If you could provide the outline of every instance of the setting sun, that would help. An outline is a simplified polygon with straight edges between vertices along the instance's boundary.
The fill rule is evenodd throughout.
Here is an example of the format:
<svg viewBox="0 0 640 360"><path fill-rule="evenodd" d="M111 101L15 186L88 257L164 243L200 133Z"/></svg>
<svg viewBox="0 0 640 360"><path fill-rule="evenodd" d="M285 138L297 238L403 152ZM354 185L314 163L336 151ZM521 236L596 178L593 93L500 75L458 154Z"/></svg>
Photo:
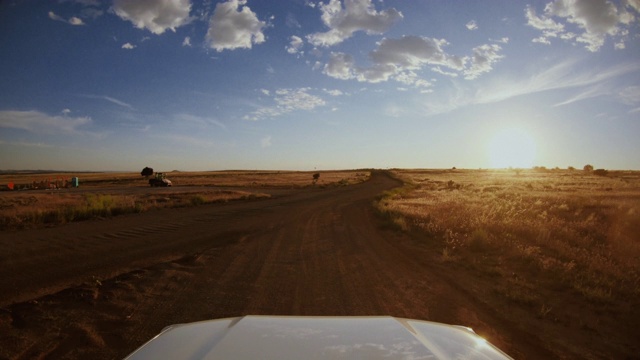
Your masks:
<svg viewBox="0 0 640 360"><path fill-rule="evenodd" d="M488 144L488 154L491 168L506 168L510 167L517 168L529 168L533 166L536 155L536 145L534 140L525 130L518 128L508 128L500 131L491 138Z"/></svg>

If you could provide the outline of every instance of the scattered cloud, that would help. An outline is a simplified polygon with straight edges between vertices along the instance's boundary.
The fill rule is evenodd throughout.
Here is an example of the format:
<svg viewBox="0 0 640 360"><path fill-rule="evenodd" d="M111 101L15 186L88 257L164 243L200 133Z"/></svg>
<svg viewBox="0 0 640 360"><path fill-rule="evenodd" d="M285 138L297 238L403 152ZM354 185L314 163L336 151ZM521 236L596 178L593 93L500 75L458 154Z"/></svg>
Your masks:
<svg viewBox="0 0 640 360"><path fill-rule="evenodd" d="M185 37L182 43L182 47L183 46L191 47L192 46L190 37L186 36L188 37Z"/></svg>
<svg viewBox="0 0 640 360"><path fill-rule="evenodd" d="M357 31L363 31L369 34L381 34L385 32L397 21L403 18L402 13L393 8L380 11L376 10L371 0L344 0L344 8L342 0L331 0L327 3L320 3L319 6L321 13L321 21L330 29L326 32L314 33L307 36L307 40L315 46L330 46L338 44L349 38Z"/></svg>
<svg viewBox="0 0 640 360"><path fill-rule="evenodd" d="M325 106L326 102L321 97L308 93L313 89L309 88L298 88L296 89L279 89L274 92L273 97L274 105L272 106L262 107L255 111L243 117L243 119L256 121L265 118L274 117L295 111L302 110L310 111L318 107Z"/></svg>
<svg viewBox="0 0 640 360"><path fill-rule="evenodd" d="M122 47L124 49L133 49L137 47L136 45L131 45L133 44L126 42L128 43L123 44Z"/></svg>
<svg viewBox="0 0 640 360"><path fill-rule="evenodd" d="M265 37L263 33L263 29L266 25L265 21L260 21L257 16L248 6L243 6L248 2L245 0L228 0L228 1L217 4L213 15L210 20L209 27L206 37L210 47L219 52L226 50L232 50L240 48L250 49L253 44L259 44L265 42Z"/></svg>
<svg viewBox="0 0 640 360"><path fill-rule="evenodd" d="M475 20L471 20L465 25L467 29L473 31L473 30L477 30L478 28L477 24Z"/></svg>
<svg viewBox="0 0 640 360"><path fill-rule="evenodd" d="M621 101L625 104L635 106L640 105L640 86L629 86L620 91L618 95Z"/></svg>
<svg viewBox="0 0 640 360"><path fill-rule="evenodd" d="M325 65L323 71L326 75L339 79L357 79L358 81L375 83L393 80L409 85L422 88L427 88L431 86L431 82L420 77L417 73L427 65L431 65L434 72L449 76L456 77L458 72L462 72L468 80L474 79L484 73L491 71L495 63L504 57L500 53L502 47L496 44L485 44L472 49L472 55L463 57L448 54L443 48L448 44L447 40L415 36L404 36L398 39L392 39L386 38L378 43L378 47L368 54L373 64L366 68L356 66L352 56L344 53L331 53L329 60Z"/></svg>
<svg viewBox="0 0 640 360"><path fill-rule="evenodd" d="M610 90L606 87L600 84L596 84L592 86L588 86L580 92L568 99L561 102L555 104L554 106L561 106L588 99L611 94Z"/></svg>
<svg viewBox="0 0 640 360"><path fill-rule="evenodd" d="M286 47L287 52L291 54L297 54L301 52L300 50L304 44L303 39L295 35L290 37L290 42L289 46Z"/></svg>
<svg viewBox="0 0 640 360"><path fill-rule="evenodd" d="M192 19L189 15L191 8L191 4L190 0L161 0L149 1L127 0L114 0L112 9L121 19L132 22L136 28L145 29L157 35L163 34L166 30L171 30L175 32L176 28L190 23Z"/></svg>
<svg viewBox="0 0 640 360"><path fill-rule="evenodd" d="M298 20L297 20L295 15L293 13L289 12L286 17L285 22L286 26L290 28L300 28L302 27Z"/></svg>
<svg viewBox="0 0 640 360"><path fill-rule="evenodd" d="M344 92L340 90L336 89L331 89L333 90L327 89L323 89L324 92L330 95L335 97L344 95Z"/></svg>
<svg viewBox="0 0 640 360"><path fill-rule="evenodd" d="M50 19L67 23L71 25L75 25L76 26L81 25L85 25L85 24L80 18L76 17L72 17L68 20L66 20L62 17L56 14L52 11L49 11L48 16Z"/></svg>
<svg viewBox="0 0 640 360"><path fill-rule="evenodd" d="M355 78L356 74L355 61L352 56L344 53L333 53L332 51L329 61L325 65L323 71L328 76L338 79L346 80Z"/></svg>
<svg viewBox="0 0 640 360"><path fill-rule="evenodd" d="M85 25L85 24L80 18L76 17L71 17L69 20L69 24L78 26L79 25Z"/></svg>
<svg viewBox="0 0 640 360"><path fill-rule="evenodd" d="M575 59L569 59L539 71L519 74L514 77L500 76L493 77L483 81L481 86L475 86L471 82L469 87L458 84L451 91L439 93L424 100L422 113L429 115L447 113L469 105L498 103L516 97L560 89L571 89L574 94L567 99L559 101L554 106L567 105L574 102L598 96L615 96L616 92L611 90L615 79L640 71L640 63L627 63L605 68L591 68L587 70L577 71L581 64ZM635 94L632 88L628 93L623 90L617 94L620 101L627 94Z"/></svg>
<svg viewBox="0 0 640 360"><path fill-rule="evenodd" d="M175 121L183 125L185 124L189 124L196 127L204 129L213 125L226 130L226 125L219 121L213 118L207 117L203 117L189 114L185 113L180 113L182 114L177 114L173 117Z"/></svg>
<svg viewBox="0 0 640 360"><path fill-rule="evenodd" d="M53 11L49 11L48 15L50 19L51 19L56 21L67 22L65 19L60 16L55 14Z"/></svg>
<svg viewBox="0 0 640 360"><path fill-rule="evenodd" d="M537 74L515 80L496 79L491 83L487 84L485 88L475 94L473 103L492 103L501 101L518 96L552 90L558 89L588 87L589 86L599 86L612 79L634 72L640 71L640 63L632 63L622 64L604 69L591 69L587 71L576 72L575 68L578 62L574 60L567 60L544 70ZM590 91L586 88L583 92Z"/></svg>
<svg viewBox="0 0 640 360"><path fill-rule="evenodd" d="M498 53L502 48L496 44L488 45L484 44L473 49L473 55L470 60L470 67L464 70L465 79L474 79L484 73L491 71L495 63L504 57Z"/></svg>
<svg viewBox="0 0 640 360"><path fill-rule="evenodd" d="M90 124L92 121L90 117L72 117L68 116L69 112L65 112L61 115L52 116L35 110L27 111L9 111L0 111L0 127L7 128L19 129L34 133L39 133L52 134L56 133L69 134L75 134L79 133L78 128Z"/></svg>
<svg viewBox="0 0 640 360"><path fill-rule="evenodd" d="M100 99L105 100L118 105L129 109L134 110L133 106L123 101L108 96L100 95L83 94L82 97L93 99Z"/></svg>
<svg viewBox="0 0 640 360"><path fill-rule="evenodd" d="M552 38L558 38L576 43L582 43L590 52L596 52L603 46L607 37L613 38L615 42L614 47L621 50L625 47L624 43L629 25L637 20L633 12L638 12L638 0L623 1L619 6L607 0L578 1L572 0L555 0L546 4L543 15L538 15L533 7L529 5L524 9L528 25L541 31L542 35L533 39L534 43L550 44ZM572 27L575 31L568 31L566 27Z"/></svg>

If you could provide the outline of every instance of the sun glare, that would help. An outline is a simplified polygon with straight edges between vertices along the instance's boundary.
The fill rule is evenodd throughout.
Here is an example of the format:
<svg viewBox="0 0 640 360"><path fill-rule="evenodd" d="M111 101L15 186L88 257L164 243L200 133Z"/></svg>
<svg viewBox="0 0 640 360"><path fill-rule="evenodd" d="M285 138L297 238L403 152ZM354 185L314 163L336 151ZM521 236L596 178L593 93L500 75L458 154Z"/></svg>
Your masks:
<svg viewBox="0 0 640 360"><path fill-rule="evenodd" d="M525 130L518 128L508 128L497 132L490 140L488 144L488 154L491 168L531 168L534 164L536 153L536 145L534 139Z"/></svg>

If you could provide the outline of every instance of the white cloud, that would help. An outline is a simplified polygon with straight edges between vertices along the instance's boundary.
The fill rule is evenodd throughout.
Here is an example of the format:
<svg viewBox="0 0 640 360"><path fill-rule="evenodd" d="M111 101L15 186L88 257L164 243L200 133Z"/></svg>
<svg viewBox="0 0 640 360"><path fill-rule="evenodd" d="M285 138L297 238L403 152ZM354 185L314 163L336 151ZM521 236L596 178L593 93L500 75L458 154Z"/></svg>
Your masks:
<svg viewBox="0 0 640 360"><path fill-rule="evenodd" d="M51 116L35 110L29 111L10 111L0 111L0 127L18 129L24 130L35 133L41 133L50 134L54 133L73 134L79 133L78 128L91 123L91 118L87 117L69 117L67 112L63 111L63 115Z"/></svg>
<svg viewBox="0 0 640 360"><path fill-rule="evenodd" d="M248 6L243 6L248 1L244 0L227 0L229 1L217 4L213 15L210 20L209 27L206 37L210 47L219 52L226 50L233 50L239 48L245 48L250 49L253 44L259 44L265 42L265 37L262 31L266 24L265 22L259 20L257 16Z"/></svg>
<svg viewBox="0 0 640 360"><path fill-rule="evenodd" d="M295 36L291 36L290 41L290 45L286 47L287 52L290 54L295 54L299 53L303 45L303 41L300 37L293 35Z"/></svg>
<svg viewBox="0 0 640 360"><path fill-rule="evenodd" d="M447 40L413 36L404 36L399 39L383 39L375 50L370 53L371 59L378 65L391 65L395 67L413 69L418 69L424 64L445 66L453 69L460 70L464 68L465 59L456 56L448 55L442 48L448 44Z"/></svg>
<svg viewBox="0 0 640 360"><path fill-rule="evenodd" d="M80 18L76 17L71 17L69 20L69 24L78 26L79 25L85 25L85 24Z"/></svg>
<svg viewBox="0 0 640 360"><path fill-rule="evenodd" d="M478 28L477 24L475 20L471 20L465 25L468 30L477 30Z"/></svg>
<svg viewBox="0 0 640 360"><path fill-rule="evenodd" d="M57 21L67 22L66 21L66 20L60 16L55 14L53 11L49 11L48 15L50 19Z"/></svg>
<svg viewBox="0 0 640 360"><path fill-rule="evenodd" d="M493 84L489 84L484 88L476 93L474 103L490 103L502 101L511 98L522 95L557 89L574 88L593 86L604 83L614 78L630 73L640 71L640 63L631 63L618 65L607 69L592 69L591 71L575 72L576 61L571 60L567 60L543 71L535 75L522 78L518 80L499 80Z"/></svg>
<svg viewBox="0 0 640 360"><path fill-rule="evenodd" d="M636 105L640 104L640 86L629 86L619 92L619 97L622 102L628 105Z"/></svg>
<svg viewBox="0 0 640 360"><path fill-rule="evenodd" d="M66 20L62 17L56 14L52 11L48 11L48 17L53 20L67 23L71 25L77 25L75 26L81 25L85 25L85 23L80 19L76 17L72 17L68 20Z"/></svg>
<svg viewBox="0 0 640 360"><path fill-rule="evenodd" d="M555 0L546 4L543 15L538 16L532 6L527 6L525 10L528 25L542 31L542 36L535 38L533 42L545 44L550 44L550 39L559 37L566 41L575 41L575 43L582 43L589 51L596 52L604 45L606 39L610 37L614 39L616 49L624 48L624 43L621 39L621 36L629 25L636 21L636 16L629 12L629 8L637 10L637 0L626 1L619 6L607 0L592 0L588 1L566 0ZM574 27L577 33L566 31L567 26Z"/></svg>
<svg viewBox="0 0 640 360"><path fill-rule="evenodd" d="M352 56L344 53L332 53L329 60L324 68L324 73L328 76L344 80L353 79L363 82L369 82L373 83L394 80L409 85L425 88L432 86L431 82L421 78L416 72L423 69L426 65L431 65L434 72L453 77L457 76L457 72L461 72L470 80L492 70L494 64L504 56L498 54L502 49L498 44L482 45L472 49L472 56L461 57L448 54L443 48L449 43L445 40L414 36L404 36L398 39L383 39L369 55L373 65L366 68L356 66ZM443 71L443 67L449 69Z"/></svg>
<svg viewBox="0 0 640 360"><path fill-rule="evenodd" d="M309 93L310 88L299 88L295 89L279 89L274 92L273 100L276 105L272 106L262 107L255 111L243 117L246 120L251 120L256 121L265 118L274 117L300 110L310 111L318 107L325 106L326 102L320 97Z"/></svg>
<svg viewBox="0 0 640 360"><path fill-rule="evenodd" d="M504 57L498 53L502 48L496 44L489 45L485 44L477 47L473 49L473 55L470 61L470 67L464 70L465 79L474 79L483 73L491 71L493 64Z"/></svg>
<svg viewBox="0 0 640 360"><path fill-rule="evenodd" d="M149 0L145 1L133 0L114 0L113 10L117 16L134 24L135 28L145 29L157 35L163 34L166 30L171 30L175 32L176 28L187 24L192 20L189 15L191 8L191 4L190 0Z"/></svg>
<svg viewBox="0 0 640 360"><path fill-rule="evenodd" d="M223 129L226 129L226 126L221 122L213 118L208 117L204 117L183 113L174 115L173 119L182 125L187 124L191 125L195 127L203 129L214 125Z"/></svg>
<svg viewBox="0 0 640 360"><path fill-rule="evenodd" d="M136 45L131 45L133 44L126 42L128 43L123 44L121 48L126 49L130 49L128 50L136 48Z"/></svg>
<svg viewBox="0 0 640 360"><path fill-rule="evenodd" d="M264 137L260 140L261 146L263 148L271 147L272 145L272 136L268 135Z"/></svg>
<svg viewBox="0 0 640 360"><path fill-rule="evenodd" d="M323 89L324 92L332 96L341 96L345 93L340 90L336 89L331 90L329 89Z"/></svg>
<svg viewBox="0 0 640 360"><path fill-rule="evenodd" d="M289 12L288 14L287 12L285 23L287 27L292 28L299 28L303 27L301 25L293 13Z"/></svg>
<svg viewBox="0 0 640 360"><path fill-rule="evenodd" d="M458 75L457 73L449 71L446 71L442 69L438 66L431 68L432 71L443 75L453 77L457 77Z"/></svg>
<svg viewBox="0 0 640 360"><path fill-rule="evenodd" d="M326 32L307 35L307 40L315 46L330 46L338 44L350 37L357 31L364 31L368 34L381 34L385 32L397 21L403 17L402 13L393 8L380 11L375 10L371 0L344 0L344 8L342 0L331 0L327 3L320 3L321 17L322 22L330 29Z"/></svg>
<svg viewBox="0 0 640 360"><path fill-rule="evenodd" d="M183 46L191 47L192 46L190 37L186 36L188 37L185 37L182 43L182 47Z"/></svg>
<svg viewBox="0 0 640 360"><path fill-rule="evenodd" d="M331 77L344 80L351 79L355 77L354 69L355 65L355 62L352 56L342 53L331 53L330 58L328 62L324 67L323 73Z"/></svg>
<svg viewBox="0 0 640 360"><path fill-rule="evenodd" d="M95 99L100 99L105 100L123 107L125 107L132 110L134 109L133 106L125 102L112 97L100 95L95 95L86 94L82 95L79 95L86 98Z"/></svg>
<svg viewBox="0 0 640 360"><path fill-rule="evenodd" d="M280 89L275 91L276 95L275 100L279 108L283 109L286 112L297 110L311 110L317 107L326 105L326 103L322 98L308 93L312 89L308 88L299 88L297 89Z"/></svg>
<svg viewBox="0 0 640 360"><path fill-rule="evenodd" d="M425 99L423 106L422 113L429 116L448 112L471 105L496 103L521 96L555 90L564 89L563 93L573 93L568 100L557 101L556 106L565 105L578 101L598 96L616 96L617 100L622 101L624 91L620 92L610 91L615 85L614 79L640 71L640 63L631 62L605 68L586 68L575 60L570 59L541 70L537 72L527 72L510 76L496 76L483 81L481 86L474 86L474 82L467 86L456 86L452 91L437 93ZM634 94L634 90L629 90L629 94ZM640 97L640 92L636 96ZM636 106L628 103L627 105Z"/></svg>

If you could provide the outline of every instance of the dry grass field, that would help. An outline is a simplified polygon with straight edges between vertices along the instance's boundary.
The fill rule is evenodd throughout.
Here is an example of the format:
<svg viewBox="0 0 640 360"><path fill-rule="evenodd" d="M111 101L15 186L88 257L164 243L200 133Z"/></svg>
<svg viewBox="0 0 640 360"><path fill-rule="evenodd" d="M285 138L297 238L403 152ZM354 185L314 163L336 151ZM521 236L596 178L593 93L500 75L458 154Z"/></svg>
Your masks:
<svg viewBox="0 0 640 360"><path fill-rule="evenodd" d="M499 300L545 322L557 323L558 335L570 328L588 332L598 329L617 328L628 335L637 334L640 318L638 309L640 294L640 172L610 172L605 176L571 170L520 171L450 170L396 170L392 173L406 183L404 187L387 193L376 205L396 227L414 234L420 243L438 252L442 262L470 270L484 280L488 302Z"/></svg>
<svg viewBox="0 0 640 360"><path fill-rule="evenodd" d="M297 188L311 186L321 187L353 184L365 181L371 174L367 171L335 171L321 172L318 181L313 184L313 172L267 171L173 172L165 173L173 183L172 189L149 188L147 179L137 173L24 173L0 174L0 187L8 191L0 192L0 230L20 229L44 226L54 226L73 221L143 212L153 209L192 206L225 201L263 198L270 196L259 190L273 188ZM57 186L62 187L66 179L68 183L72 177L80 178L80 189L50 189ZM31 189L9 191L7 185L13 183L15 189L30 187Z"/></svg>

